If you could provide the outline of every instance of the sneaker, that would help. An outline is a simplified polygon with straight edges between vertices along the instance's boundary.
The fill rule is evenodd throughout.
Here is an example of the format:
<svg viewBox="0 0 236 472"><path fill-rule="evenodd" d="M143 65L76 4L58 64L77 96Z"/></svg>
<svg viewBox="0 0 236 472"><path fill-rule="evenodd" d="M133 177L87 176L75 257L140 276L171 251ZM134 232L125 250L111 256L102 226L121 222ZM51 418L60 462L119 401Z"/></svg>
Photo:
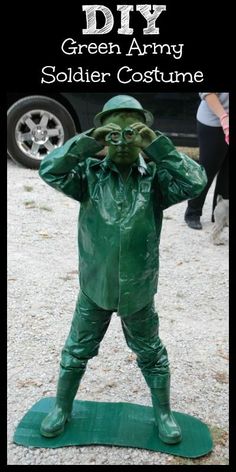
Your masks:
<svg viewBox="0 0 236 472"><path fill-rule="evenodd" d="M200 230L202 229L202 225L200 221L200 216L185 216L185 221L190 228Z"/></svg>

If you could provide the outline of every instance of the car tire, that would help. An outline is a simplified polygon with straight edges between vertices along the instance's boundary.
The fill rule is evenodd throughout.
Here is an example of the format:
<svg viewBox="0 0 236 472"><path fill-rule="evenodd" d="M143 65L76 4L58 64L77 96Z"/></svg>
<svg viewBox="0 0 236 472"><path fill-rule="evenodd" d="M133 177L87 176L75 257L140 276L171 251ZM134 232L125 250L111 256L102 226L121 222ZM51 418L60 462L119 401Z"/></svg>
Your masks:
<svg viewBox="0 0 236 472"><path fill-rule="evenodd" d="M76 127L73 119L69 112L62 104L55 100L45 96L35 95L22 98L13 104L9 109L7 115L7 152L13 161L26 167L34 169L38 169L43 158L54 149L61 146L63 143L76 134Z"/></svg>

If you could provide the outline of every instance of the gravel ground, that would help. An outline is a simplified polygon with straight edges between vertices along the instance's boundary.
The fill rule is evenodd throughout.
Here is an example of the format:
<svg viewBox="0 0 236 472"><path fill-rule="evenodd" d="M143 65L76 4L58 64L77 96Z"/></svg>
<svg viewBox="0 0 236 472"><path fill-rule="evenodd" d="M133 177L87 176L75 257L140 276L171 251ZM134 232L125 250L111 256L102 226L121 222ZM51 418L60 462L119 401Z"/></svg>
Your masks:
<svg viewBox="0 0 236 472"><path fill-rule="evenodd" d="M215 444L212 454L193 460L150 451L130 448L97 446L50 449L27 448L13 444L12 439L16 426L28 409L42 397L55 395L60 353L69 329L78 290L77 259L77 244L76 240L78 204L46 185L39 177L37 171L23 168L8 160L8 370L8 465L159 465L190 464L221 465L228 463L228 227L223 234L225 245L215 246L209 241L212 224L210 220L212 192L211 188L206 201L202 219L203 231L194 231L187 227L183 220L186 202L177 205L165 210L161 242L159 290L155 300L160 319L160 336L168 350L172 374L171 402L174 410L194 415L209 425ZM151 406L149 391L137 365L134 356L125 343L118 316L114 314L109 328L101 345L99 355L90 361L76 398L83 400L132 402Z"/></svg>

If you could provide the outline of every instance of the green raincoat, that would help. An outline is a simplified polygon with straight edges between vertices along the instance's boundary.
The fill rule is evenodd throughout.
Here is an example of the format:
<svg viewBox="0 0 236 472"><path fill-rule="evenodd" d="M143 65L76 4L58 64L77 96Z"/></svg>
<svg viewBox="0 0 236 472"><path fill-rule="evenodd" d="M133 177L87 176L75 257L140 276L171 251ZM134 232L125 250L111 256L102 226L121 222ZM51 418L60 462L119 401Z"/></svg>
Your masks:
<svg viewBox="0 0 236 472"><path fill-rule="evenodd" d="M104 147L87 134L79 135L67 141L65 145L51 152L41 163L39 174L49 185L80 202L78 229L79 259L79 278L81 290L97 305L104 309L115 311L122 316L127 316L145 307L152 299L157 290L159 262L159 245L163 214L163 210L172 205L199 195L205 186L207 181L204 169L186 155L177 151L170 140L162 134L144 150L149 159L148 163L140 156L131 169L128 179L124 182L114 163L107 157L103 160L92 157Z"/></svg>

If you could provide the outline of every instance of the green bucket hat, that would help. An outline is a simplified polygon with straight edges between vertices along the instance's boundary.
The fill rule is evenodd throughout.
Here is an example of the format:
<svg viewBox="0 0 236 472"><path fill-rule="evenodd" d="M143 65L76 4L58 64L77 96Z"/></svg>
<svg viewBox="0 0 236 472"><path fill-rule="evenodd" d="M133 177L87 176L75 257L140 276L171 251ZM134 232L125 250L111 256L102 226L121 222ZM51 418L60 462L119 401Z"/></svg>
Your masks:
<svg viewBox="0 0 236 472"><path fill-rule="evenodd" d="M94 125L97 127L102 125L102 119L107 115L115 111L122 110L132 110L137 111L142 113L145 119L145 123L149 126L151 126L154 120L152 113L144 109L137 99L133 97L126 95L117 95L108 100L104 105L102 111L94 117Z"/></svg>

